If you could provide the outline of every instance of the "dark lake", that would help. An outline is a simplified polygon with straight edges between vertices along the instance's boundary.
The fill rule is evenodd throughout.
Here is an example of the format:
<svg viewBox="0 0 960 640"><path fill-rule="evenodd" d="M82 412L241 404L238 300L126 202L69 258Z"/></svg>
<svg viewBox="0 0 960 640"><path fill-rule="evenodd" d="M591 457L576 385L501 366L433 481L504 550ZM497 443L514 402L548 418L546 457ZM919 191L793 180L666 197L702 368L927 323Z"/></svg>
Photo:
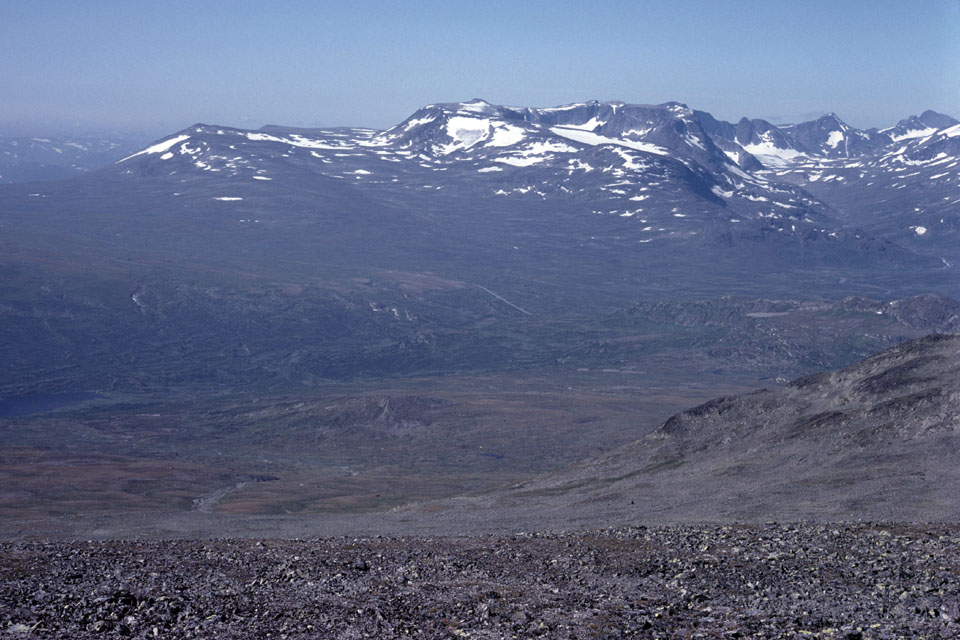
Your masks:
<svg viewBox="0 0 960 640"><path fill-rule="evenodd" d="M0 417L7 418L47 412L103 397L95 393L89 392L74 392L70 393L38 394L24 396L0 398Z"/></svg>

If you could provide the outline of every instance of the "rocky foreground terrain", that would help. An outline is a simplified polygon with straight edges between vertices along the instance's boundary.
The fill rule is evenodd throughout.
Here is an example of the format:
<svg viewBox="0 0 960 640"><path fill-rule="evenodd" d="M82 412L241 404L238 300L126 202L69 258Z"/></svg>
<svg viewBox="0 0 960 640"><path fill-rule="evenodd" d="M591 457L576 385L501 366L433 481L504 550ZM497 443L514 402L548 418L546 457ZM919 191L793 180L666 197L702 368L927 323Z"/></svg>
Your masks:
<svg viewBox="0 0 960 640"><path fill-rule="evenodd" d="M505 489L373 513L251 516L203 509L162 514L88 514L62 518L59 529L0 521L0 638L514 638L820 638L827 639L960 638L960 527L958 523L960 408L960 336L933 335L886 350L845 370L799 379L782 388L717 399L676 415L635 442L572 466ZM774 518L803 524L759 524ZM368 537L326 537L348 532Z"/></svg>
<svg viewBox="0 0 960 640"><path fill-rule="evenodd" d="M54 543L26 542L0 544L0 638L403 638L622 638L957 638L960 632L960 526L859 524L639 527L587 532L453 538L335 538L308 540L131 541Z"/></svg>

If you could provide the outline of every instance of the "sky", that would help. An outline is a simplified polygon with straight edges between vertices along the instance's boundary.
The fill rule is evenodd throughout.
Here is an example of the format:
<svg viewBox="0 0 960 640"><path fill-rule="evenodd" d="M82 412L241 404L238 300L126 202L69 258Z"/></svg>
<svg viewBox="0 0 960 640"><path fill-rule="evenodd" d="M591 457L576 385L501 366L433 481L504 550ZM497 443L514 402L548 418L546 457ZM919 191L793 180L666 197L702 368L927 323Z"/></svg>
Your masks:
<svg viewBox="0 0 960 640"><path fill-rule="evenodd" d="M415 1L345 0L284 1L210 0L0 0L0 135L31 135L93 131L137 131L163 135L199 122L253 128L265 125L391 127L425 104L482 98L497 104L544 107L596 99L650 104L676 100L729 121L745 116L784 122L810 119L831 111L858 128L887 126L929 108L960 117L960 3L956 0L903 2L839 0L691 1L597 0L593 2L554 0Z"/></svg>

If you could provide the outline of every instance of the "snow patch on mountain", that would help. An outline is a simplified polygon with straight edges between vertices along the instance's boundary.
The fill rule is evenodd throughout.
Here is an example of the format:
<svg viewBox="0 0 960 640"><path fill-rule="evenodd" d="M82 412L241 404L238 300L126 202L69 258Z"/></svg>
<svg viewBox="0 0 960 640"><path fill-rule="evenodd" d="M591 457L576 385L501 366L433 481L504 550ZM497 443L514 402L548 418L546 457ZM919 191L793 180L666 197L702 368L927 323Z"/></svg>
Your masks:
<svg viewBox="0 0 960 640"><path fill-rule="evenodd" d="M635 171L643 170L648 168L646 164L641 160L623 149L617 148L611 150L622 159L624 168L628 170Z"/></svg>
<svg viewBox="0 0 960 640"><path fill-rule="evenodd" d="M948 128L940 131L940 135L946 137L955 137L960 136L960 124Z"/></svg>
<svg viewBox="0 0 960 640"><path fill-rule="evenodd" d="M432 114L419 118L413 118L407 121L403 128L408 131L422 125L428 124L436 120L438 116L437 114Z"/></svg>
<svg viewBox="0 0 960 640"><path fill-rule="evenodd" d="M247 139L251 141L264 141L281 143L296 147L317 149L334 150L345 150L354 149L354 146L342 143L338 144L332 144L328 141L322 140L310 139L298 134L294 134L289 137L283 138L264 133L250 132L246 134Z"/></svg>
<svg viewBox="0 0 960 640"><path fill-rule="evenodd" d="M549 128L551 132L562 137L591 146L608 145L621 146L658 155L668 155L668 151L661 147L648 143L632 140L606 137L592 132L558 126Z"/></svg>
<svg viewBox="0 0 960 640"><path fill-rule="evenodd" d="M590 120L581 124L567 124L563 126L567 128L576 129L593 132L598 128L606 124L606 120L600 120L597 116L593 116Z"/></svg>
<svg viewBox="0 0 960 640"><path fill-rule="evenodd" d="M514 145L522 141L525 137L525 132L523 129L509 125L495 126L491 140L487 144L487 146L498 147L505 147Z"/></svg>
<svg viewBox="0 0 960 640"><path fill-rule="evenodd" d="M137 156L161 153L168 151L173 146L190 138L190 134L182 134L170 139L158 143L136 153L130 155L118 161L119 164Z"/></svg>
<svg viewBox="0 0 960 640"><path fill-rule="evenodd" d="M521 152L525 154L563 153L575 153L580 150L575 147L561 142L543 141L539 141L530 144Z"/></svg>
<svg viewBox="0 0 960 640"><path fill-rule="evenodd" d="M460 111L463 111L471 113L488 114L495 112L495 108L489 103L480 99L475 99L468 102L462 103L459 106Z"/></svg>
<svg viewBox="0 0 960 640"><path fill-rule="evenodd" d="M703 151L706 151L706 147L697 137L693 135L688 133L683 138L685 142L689 145L697 148Z"/></svg>
<svg viewBox="0 0 960 640"><path fill-rule="evenodd" d="M504 157L496 158L494 161L520 167L529 166L541 163L548 158L545 156L533 156L525 157L512 156L508 157Z"/></svg>
<svg viewBox="0 0 960 640"><path fill-rule="evenodd" d="M937 129L932 127L930 128L909 130L902 134L898 134L890 135L892 141L897 142L904 140L927 137L936 133Z"/></svg>
<svg viewBox="0 0 960 640"><path fill-rule="evenodd" d="M489 137L492 122L490 120L456 116L449 118L446 124L446 133L452 142L439 148L440 154L447 155L455 151L468 149L480 141Z"/></svg>
<svg viewBox="0 0 960 640"><path fill-rule="evenodd" d="M792 148L781 148L776 146L766 135L762 135L763 142L741 145L743 149L755 157L765 166L778 168L790 166L799 158L805 157L800 151Z"/></svg>
<svg viewBox="0 0 960 640"><path fill-rule="evenodd" d="M440 155L449 155L454 152L467 150L481 143L486 146L501 147L512 146L522 141L525 136L525 131L521 128L496 120L457 115L449 118L445 125L445 133L451 142L441 145L435 145L434 151Z"/></svg>
<svg viewBox="0 0 960 640"><path fill-rule="evenodd" d="M553 159L555 153L574 153L580 150L576 148L562 143L546 141L539 141L532 143L521 149L516 149L510 156L502 156L494 159L494 161L515 166L529 166Z"/></svg>
<svg viewBox="0 0 960 640"><path fill-rule="evenodd" d="M734 191L726 191L717 185L714 185L711 189L712 192L719 197L726 199L731 197L734 195Z"/></svg>

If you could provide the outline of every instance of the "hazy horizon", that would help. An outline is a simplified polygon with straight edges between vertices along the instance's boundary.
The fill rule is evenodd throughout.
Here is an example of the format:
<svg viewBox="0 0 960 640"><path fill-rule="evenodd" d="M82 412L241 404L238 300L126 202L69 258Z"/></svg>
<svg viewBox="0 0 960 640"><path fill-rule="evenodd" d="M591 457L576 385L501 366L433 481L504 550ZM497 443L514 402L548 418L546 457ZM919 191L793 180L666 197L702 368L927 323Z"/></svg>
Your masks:
<svg viewBox="0 0 960 640"><path fill-rule="evenodd" d="M106 0L77 3L44 0L30 3L7 3L0 8L0 43L6 63L0 71L5 93L0 110L0 130L13 136L109 130L168 133L198 122L253 128L265 125L391 127L424 104L483 98L498 105L551 106L594 99L653 104L676 100L726 120L760 117L780 122L804 120L831 111L858 128L884 127L929 108L956 116L960 111L956 63L960 56L960 6L951 2L927 2L905 10L900 3L774 3L745 1L732 4L612 1L590 7L570 2L487 3L481 6L425 2L414 11L391 2L288 2L266 9L254 2L132 4Z"/></svg>

